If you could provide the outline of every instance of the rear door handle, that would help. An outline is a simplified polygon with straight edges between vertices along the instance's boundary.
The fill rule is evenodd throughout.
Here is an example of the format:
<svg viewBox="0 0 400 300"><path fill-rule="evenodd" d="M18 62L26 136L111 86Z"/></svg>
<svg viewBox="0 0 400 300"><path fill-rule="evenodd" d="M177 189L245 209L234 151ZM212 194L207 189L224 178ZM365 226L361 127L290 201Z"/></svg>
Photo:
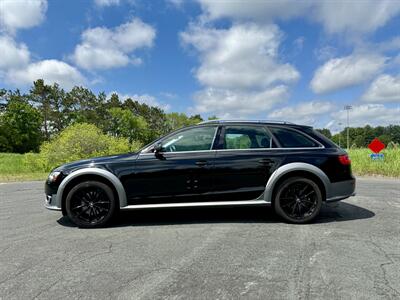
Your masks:
<svg viewBox="0 0 400 300"><path fill-rule="evenodd" d="M195 164L200 167L207 165L207 161L197 161Z"/></svg>
<svg viewBox="0 0 400 300"><path fill-rule="evenodd" d="M269 159L261 159L257 162L259 162L259 164L261 164L265 166L269 166L273 165L274 161L273 163L273 160Z"/></svg>

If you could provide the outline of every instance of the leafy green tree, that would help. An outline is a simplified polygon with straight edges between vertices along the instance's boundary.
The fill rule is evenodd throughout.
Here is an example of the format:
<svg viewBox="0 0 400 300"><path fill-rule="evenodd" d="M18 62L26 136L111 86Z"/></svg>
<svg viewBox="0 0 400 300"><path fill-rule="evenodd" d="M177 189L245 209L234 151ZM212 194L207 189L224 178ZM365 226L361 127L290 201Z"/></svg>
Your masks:
<svg viewBox="0 0 400 300"><path fill-rule="evenodd" d="M178 129L183 127L197 124L201 122L202 118L198 115L188 117L186 114L182 113L173 112L173 113L166 114L167 123L170 131Z"/></svg>
<svg viewBox="0 0 400 300"><path fill-rule="evenodd" d="M33 86L30 91L30 99L40 111L42 115L44 134L46 140L50 140L50 130L49 128L51 107L50 100L50 86L45 84L43 79L39 79L33 82Z"/></svg>
<svg viewBox="0 0 400 300"><path fill-rule="evenodd" d="M140 103L129 98L123 103L123 109L128 109L132 111L134 115L143 117L146 121L148 125L148 130L147 143L162 135L170 131L170 128L168 127L166 115L162 109L157 107L153 107L148 105L144 103Z"/></svg>
<svg viewBox="0 0 400 300"><path fill-rule="evenodd" d="M99 156L116 154L121 153L125 153L136 149L140 146L136 143L132 145L126 138L119 138L110 136L103 133L101 129L92 124L82 123L71 125L49 142L45 142L40 149L40 158L42 163L46 169L50 169L67 162L73 161L81 159Z"/></svg>
<svg viewBox="0 0 400 300"><path fill-rule="evenodd" d="M148 129L148 125L144 118L140 116L135 116L131 111L122 109L123 108L115 107L108 110L109 117L108 122L108 132L112 135L118 137L124 137L128 138L130 142L136 141L140 141L144 143L147 141Z"/></svg>
<svg viewBox="0 0 400 300"><path fill-rule="evenodd" d="M23 153L31 151L38 151L40 144L42 140L41 135L41 128L42 120L40 112L30 104L23 100L16 100L14 99L7 103L7 109L4 114L1 115L0 124L0 147L1 151L10 151L19 153Z"/></svg>

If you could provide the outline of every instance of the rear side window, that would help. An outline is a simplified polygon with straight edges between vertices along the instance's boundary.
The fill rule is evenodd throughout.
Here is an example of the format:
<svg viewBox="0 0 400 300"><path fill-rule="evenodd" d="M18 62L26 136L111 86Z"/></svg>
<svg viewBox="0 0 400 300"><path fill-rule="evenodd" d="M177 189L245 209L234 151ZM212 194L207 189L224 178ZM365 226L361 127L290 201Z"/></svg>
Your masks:
<svg viewBox="0 0 400 300"><path fill-rule="evenodd" d="M282 147L287 148L293 148L314 147L319 147L320 145L314 141L303 134L291 129L276 127L271 127L269 128Z"/></svg>
<svg viewBox="0 0 400 300"><path fill-rule="evenodd" d="M266 148L270 148L274 147L273 141L271 137L268 133L263 127L257 126L225 126L224 143L224 149L243 149Z"/></svg>
<svg viewBox="0 0 400 300"><path fill-rule="evenodd" d="M311 128L306 128L305 127L304 132L309 135L316 140L321 143L326 147L331 148L339 148L336 144L327 137L319 132Z"/></svg>

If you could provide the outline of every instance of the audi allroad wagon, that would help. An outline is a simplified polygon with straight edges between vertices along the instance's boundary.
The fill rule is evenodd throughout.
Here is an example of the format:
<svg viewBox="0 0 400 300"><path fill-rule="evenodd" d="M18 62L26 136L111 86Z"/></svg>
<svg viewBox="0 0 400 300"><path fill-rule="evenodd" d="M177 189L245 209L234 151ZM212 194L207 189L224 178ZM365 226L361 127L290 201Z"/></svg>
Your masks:
<svg viewBox="0 0 400 300"><path fill-rule="evenodd" d="M312 221L319 213L322 203L341 200L353 195L355 190L355 180L351 171L351 162L346 152L324 136L310 127L284 122L215 120L180 129L156 140L136 153L131 153L83 160L62 165L51 172L45 184L45 205L48 209L60 211L79 227L98 227L106 225L119 211L125 209L212 206L272 206L279 216L290 223L304 223Z"/></svg>

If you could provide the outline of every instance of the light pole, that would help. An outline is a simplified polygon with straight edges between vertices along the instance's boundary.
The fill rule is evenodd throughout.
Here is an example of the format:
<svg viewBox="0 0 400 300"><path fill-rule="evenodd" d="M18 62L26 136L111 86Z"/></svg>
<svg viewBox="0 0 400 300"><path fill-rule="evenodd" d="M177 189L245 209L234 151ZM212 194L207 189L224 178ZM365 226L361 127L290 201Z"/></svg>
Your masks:
<svg viewBox="0 0 400 300"><path fill-rule="evenodd" d="M347 152L349 149L349 112L352 108L352 106L350 105L345 105L344 108L345 111L346 109L347 113Z"/></svg>
<svg viewBox="0 0 400 300"><path fill-rule="evenodd" d="M339 132L339 147L341 147L341 130ZM339 122L338 124L340 127L340 130L341 128L341 126L344 124L340 122Z"/></svg>

